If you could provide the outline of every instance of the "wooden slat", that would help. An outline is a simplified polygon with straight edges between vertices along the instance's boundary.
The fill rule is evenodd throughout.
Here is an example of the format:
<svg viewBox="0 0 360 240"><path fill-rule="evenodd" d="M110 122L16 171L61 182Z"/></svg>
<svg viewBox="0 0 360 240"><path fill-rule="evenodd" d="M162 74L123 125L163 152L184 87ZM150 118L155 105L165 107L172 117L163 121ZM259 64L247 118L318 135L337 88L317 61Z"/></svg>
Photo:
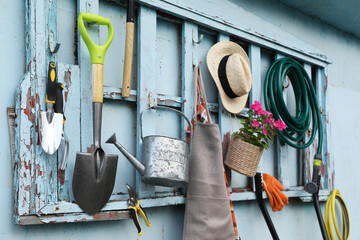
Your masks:
<svg viewBox="0 0 360 240"><path fill-rule="evenodd" d="M15 135L15 157L14 180L14 206L15 216L27 215L35 212L33 202L34 204L33 196L34 189L33 182L33 175L34 169L30 167L32 164L32 153L31 148L32 144L31 133L31 125L33 125L35 120L35 114L33 109L32 109L30 100L31 98L30 75L28 72L23 78L16 90L16 104Z"/></svg>
<svg viewBox="0 0 360 240"><path fill-rule="evenodd" d="M328 135L330 127L328 123L327 100L326 95L327 83L327 79L325 73L325 69L321 68L317 68L316 71L317 84L316 88L317 96L320 106L321 119L322 123L323 131L323 138L322 157L323 157L321 173L322 175L322 188L329 189L333 188L333 173L332 169L333 166L329 158L328 149L328 144L327 139L331 140L330 136Z"/></svg>
<svg viewBox="0 0 360 240"><path fill-rule="evenodd" d="M251 91L249 95L249 101L250 105L254 103L254 101L261 101L262 91L263 91L261 77L261 50L259 46L252 43L249 47L249 57L251 65L252 79L252 86ZM263 160L261 160L259 164L258 169L257 171L262 172L262 164Z"/></svg>
<svg viewBox="0 0 360 240"><path fill-rule="evenodd" d="M194 44L192 40L193 32L197 33L197 25L191 22L185 21L182 28L182 75L182 100L183 106L182 104L183 109L182 110L187 117L191 120L194 114L194 98L195 94L194 85L194 79L193 62L196 63L195 57L196 57L195 53ZM186 129L188 124L183 118L182 121L182 126ZM182 137L184 137L184 131L180 131L182 132Z"/></svg>
<svg viewBox="0 0 360 240"><path fill-rule="evenodd" d="M322 120L324 131L324 138L323 147L324 151L323 157L325 161L323 162L326 164L325 167L328 170L327 175L327 177L325 173L326 180L325 178L326 182L323 186L331 191L335 188L334 183L335 174L334 167L334 159L330 153L330 151L333 149L329 146L332 146L332 137L330 129L329 118L329 113L328 109L329 99L327 96L328 82L328 67L326 67L318 70L321 72L321 80L323 83L322 91L323 91L322 99L323 107Z"/></svg>
<svg viewBox="0 0 360 240"><path fill-rule="evenodd" d="M184 196L180 195L176 195L163 197L155 195L153 197L145 198L139 198L142 207L147 208L151 207L166 206L184 204L185 200ZM66 201L62 201L57 203L49 204L42 209L38 214L40 215L57 214L61 214L82 213L82 211L77 204L71 203ZM124 200L114 201L109 201L104 207L101 211L103 212L110 211L116 211L124 209L128 209L127 196Z"/></svg>
<svg viewBox="0 0 360 240"><path fill-rule="evenodd" d="M130 96L128 97L122 97L122 89L120 88L112 87L108 86L104 86L103 89L104 99L116 100L120 100L132 102L136 102L137 98L137 91L135 90L130 90Z"/></svg>
<svg viewBox="0 0 360 240"><path fill-rule="evenodd" d="M65 201L49 204L39 211L38 215L41 216L45 215L58 214L56 215L65 214L75 214L73 213L81 214L82 211L77 204ZM176 195L172 196L167 196L165 197L157 196L146 198L139 198L142 207L146 208L166 206L180 205L185 203L185 197L181 195ZM255 194L253 191L246 189L233 189L231 196L233 201L241 201L252 200L256 199ZM128 207L127 199L125 197L124 200L112 201L108 202L105 206L100 212L117 211L127 209ZM310 201L311 195L305 192L302 187L298 187L283 191L288 197L297 197L301 198L306 201ZM322 200L326 200L326 195L329 194L329 190L320 190L319 194ZM265 191L263 192L264 198L267 198Z"/></svg>
<svg viewBox="0 0 360 240"><path fill-rule="evenodd" d="M25 29L25 33L27 41L26 48L26 60L27 72L21 80L16 90L16 104L15 135L15 158L14 181L14 211L15 217L18 216L31 214L35 212L35 196L34 159L33 155L35 155L33 143L34 139L34 127L36 124L36 118L35 99L36 93L35 88L36 84L35 81L31 81L36 75L36 63L35 59L36 53L36 23L35 12L36 6L35 1L28 1L25 5L25 9L27 13L25 20L26 25Z"/></svg>
<svg viewBox="0 0 360 240"><path fill-rule="evenodd" d="M40 110L46 110L45 101L46 71L45 67L47 63L46 47L43 47L43 43L47 41L46 34L46 30L45 26L47 22L45 9L46 5L44 1L36 1L29 7L36 7L35 18L35 35L36 33L35 41L29 44L35 44L36 53L35 58L35 73L37 77L31 78L31 88L34 95L40 97L40 102L36 104L34 109L36 113ZM36 211L44 206L46 203L47 186L45 181L46 177L48 164L52 165L51 163L55 161L56 162L55 156L46 156L46 153L42 150L41 146L38 145L33 147L32 161L33 163L32 167L36 168L33 177L33 184L38 186L33 193L35 196L35 209ZM31 133L33 142L36 142L37 136L37 132L33 131ZM52 186L48 187L52 189Z"/></svg>
<svg viewBox="0 0 360 240"><path fill-rule="evenodd" d="M278 179L284 187L284 189L289 189L290 187L290 178L288 169L291 167L291 161L289 161L289 157L288 152L290 147L286 144L282 146L279 138L276 138L277 144L277 163ZM287 102L287 98L286 91L283 91L283 96L285 104ZM276 57L275 55L276 60L285 57L277 52Z"/></svg>
<svg viewBox="0 0 360 240"><path fill-rule="evenodd" d="M137 87L138 85L137 94L137 131L136 156L141 159L142 148L142 142L140 137L141 133L140 124L140 113L144 111L149 105L150 101L153 101L156 93L156 85L154 84L156 81L156 69L153 64L156 63L156 11L140 5L138 17L138 37L139 35L138 48L138 80ZM136 173L136 189L140 197L153 196L154 194L154 186L142 183L140 174ZM143 124L143 129L155 129L156 119L156 114L149 110L146 114L147 121Z"/></svg>
<svg viewBox="0 0 360 240"><path fill-rule="evenodd" d="M57 0L51 2L37 1L36 6L36 42L35 40L36 48L36 76L37 74L35 90L38 97L40 101L35 106L37 112L41 110L46 110L45 101L48 64L51 60L56 60L55 56L52 56L49 50L48 39L50 29L56 37L57 33L57 21L55 20L56 16ZM35 176L36 180L35 185L37 186L36 193L36 212L50 202L56 201L58 197L57 194L57 158L56 154L49 156L43 150L40 145L36 145L35 148L36 155L35 156ZM34 139L38 139L37 133L34 134ZM44 47L44 42L47 43Z"/></svg>
<svg viewBox="0 0 360 240"><path fill-rule="evenodd" d="M191 20L204 26L221 31L226 32L230 35L234 35L242 38L245 40L256 43L260 45L278 52L285 53L307 62L313 63L320 66L324 66L330 62L323 51L314 47L286 32L281 29L255 18L253 22L243 21L243 19L251 18L252 16L244 9L238 7L234 8L231 2L223 2L220 9L217 2L213 2L204 5L202 2L193 2L194 4L189 5L188 3L165 0L154 0L150 1L144 0L140 0L139 3L156 8L170 14ZM256 31L254 25L257 24L261 24L270 27L273 30L265 33ZM121 0L112 0L119 3Z"/></svg>
<svg viewBox="0 0 360 240"><path fill-rule="evenodd" d="M106 221L112 220L127 219L131 218L128 210L122 210L118 211L114 211L102 212L94 215L90 215L83 213L64 214L58 215L53 214L47 215L41 215L39 216L35 215L16 218L16 222L20 225L26 225L43 224L60 223L83 222Z"/></svg>
<svg viewBox="0 0 360 240"><path fill-rule="evenodd" d="M232 132L230 121L231 116L223 106L221 102L221 99L219 95L218 98L218 103L219 107L218 110L219 122L219 126L222 140L224 136L227 132L233 133ZM229 41L229 36L221 33L218 36L218 42L225 41Z"/></svg>
<svg viewBox="0 0 360 240"><path fill-rule="evenodd" d="M307 148L302 151L304 151L303 158L303 175L304 185L308 182L312 180L312 168L313 158L316 153L312 144ZM304 68L307 73L310 77L312 76L312 72L311 65L309 64L304 64ZM305 135L304 140L304 142L308 142L308 139L309 141L311 135L310 133L312 130L312 125L310 125L310 128Z"/></svg>
<svg viewBox="0 0 360 240"><path fill-rule="evenodd" d="M79 139L81 138L79 128L80 130L80 80L80 69L78 65L71 65L62 63L58 63L58 82L63 83L64 87L63 93L64 99L64 114L66 118L64 128L65 134L69 141L69 146L68 161L67 168L63 171L58 170L58 199L55 201L51 201L50 204L54 202L61 201L74 201L71 199L72 193L72 178L74 169L76 152L81 148Z"/></svg>
<svg viewBox="0 0 360 240"><path fill-rule="evenodd" d="M80 86L81 84L81 108L81 127L80 131L81 139L80 138L81 146L78 152L91 152L93 141L92 109L91 76L91 65L89 52L84 42L81 37L79 31L77 36L78 42L78 56L80 69L81 81ZM99 13L99 0L78 0L77 4L78 8L77 14L83 12L97 14ZM97 25L92 25L84 24L91 39L95 44L99 44L99 31Z"/></svg>

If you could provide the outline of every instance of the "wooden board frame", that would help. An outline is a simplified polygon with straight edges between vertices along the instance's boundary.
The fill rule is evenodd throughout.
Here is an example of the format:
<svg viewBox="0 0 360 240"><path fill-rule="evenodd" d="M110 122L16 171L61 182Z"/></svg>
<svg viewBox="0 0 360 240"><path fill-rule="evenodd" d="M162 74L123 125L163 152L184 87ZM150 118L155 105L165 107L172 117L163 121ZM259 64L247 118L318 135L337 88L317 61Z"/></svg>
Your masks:
<svg viewBox="0 0 360 240"><path fill-rule="evenodd" d="M204 6L202 11L177 1L165 0L138 0L138 12L138 69L137 89L132 89L129 98L121 98L121 88L110 86L104 86L104 98L109 100L134 102L137 106L137 121L139 121L139 113L151 103L180 108L188 117L192 117L193 109L192 99L193 93L193 64L197 64L196 47L193 38L197 39L198 26L207 27L218 33L218 41L227 40L234 36L249 43L249 56L251 61L254 81L260 81L259 71L260 67L261 49L265 48L275 52L280 56L285 55L294 57L304 62L307 70L311 72L311 67L316 67L316 84L317 96L321 105L325 139L323 149L324 156L323 181L319 199L324 200L330 194L334 184L334 175L333 162L330 156L330 129L328 121L329 115L327 111L327 67L330 62L324 53L285 32L275 27L272 35L266 35L249 28L235 16L225 14L223 18L214 15L210 7ZM76 222L110 220L129 218L125 196L115 196L98 215L90 216L83 213L76 203L72 203L69 191L71 184L64 182L64 172L58 172L56 156L48 156L42 151L38 141L37 115L40 110L44 110L45 81L48 61L57 59L49 50L49 33L51 32L55 41L57 36L56 9L56 1L29 0L26 4L26 61L27 71L16 91L16 120L14 182L14 219L16 224L23 225L68 222ZM156 75L150 63L155 62L156 23L159 10L177 18L176 22L182 23L182 77L181 96L170 96L158 95L150 82ZM67 84L66 90L69 97L68 111L75 111L72 115L72 130L71 139L78 140L71 151L91 151L91 118L91 104L87 101L81 101L81 98L91 98L91 90L88 86L90 70L88 51L83 41L78 41L78 52L79 66L59 63L59 80ZM140 195L143 207L157 207L186 203L181 190L173 192L155 192L154 187L142 183L139 174L136 174L136 189ZM305 201L310 201L310 195L305 192L302 186L292 186L287 182L286 159L286 147L279 147L279 156L277 163L279 178L286 188L285 193L290 197L299 197ZM218 112L222 135L230 131L228 114L222 107L220 102L209 103L210 112ZM99 0L77 0L78 12L99 13ZM233 201L254 200L256 195L250 190L233 189L231 194ZM312 155L316 146L304 152L304 179L309 180L311 175ZM92 39L99 40L99 30L94 26L88 31ZM258 99L262 91L254 88L250 95L250 101ZM141 155L141 143L138 137L136 155ZM122 0L111 1L124 5ZM146 127L151 128L151 120ZM140 136L138 127L136 136ZM68 169L66 174L73 174ZM182 123L183 129L187 125Z"/></svg>

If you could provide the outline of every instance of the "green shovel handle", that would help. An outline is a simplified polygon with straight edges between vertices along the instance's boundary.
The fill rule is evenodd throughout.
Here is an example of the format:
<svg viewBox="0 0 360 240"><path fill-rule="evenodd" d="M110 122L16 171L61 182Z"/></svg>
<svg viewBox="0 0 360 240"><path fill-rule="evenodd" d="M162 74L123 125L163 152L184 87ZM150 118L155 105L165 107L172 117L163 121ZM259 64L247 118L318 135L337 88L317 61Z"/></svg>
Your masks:
<svg viewBox="0 0 360 240"><path fill-rule="evenodd" d="M80 34L86 45L88 49L90 54L91 64L103 64L105 55L106 52L113 39L114 35L113 27L109 19L103 17L95 14L87 13L80 13L78 17L78 27ZM87 32L84 24L84 20L85 21L89 23L94 23L98 25L107 25L108 29L108 36L107 40L104 45L101 46L94 44Z"/></svg>

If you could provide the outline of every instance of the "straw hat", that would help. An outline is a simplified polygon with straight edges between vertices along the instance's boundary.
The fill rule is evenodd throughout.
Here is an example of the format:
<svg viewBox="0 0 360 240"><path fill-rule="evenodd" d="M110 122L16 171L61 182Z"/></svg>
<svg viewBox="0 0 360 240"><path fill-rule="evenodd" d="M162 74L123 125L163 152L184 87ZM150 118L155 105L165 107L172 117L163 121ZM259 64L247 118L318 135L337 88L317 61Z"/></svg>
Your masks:
<svg viewBox="0 0 360 240"><path fill-rule="evenodd" d="M241 46L233 42L227 41L223 41L212 46L208 52L207 57L207 66L219 91L222 103L224 107L228 112L236 114L240 112L245 106L252 84L252 78L249 58Z"/></svg>

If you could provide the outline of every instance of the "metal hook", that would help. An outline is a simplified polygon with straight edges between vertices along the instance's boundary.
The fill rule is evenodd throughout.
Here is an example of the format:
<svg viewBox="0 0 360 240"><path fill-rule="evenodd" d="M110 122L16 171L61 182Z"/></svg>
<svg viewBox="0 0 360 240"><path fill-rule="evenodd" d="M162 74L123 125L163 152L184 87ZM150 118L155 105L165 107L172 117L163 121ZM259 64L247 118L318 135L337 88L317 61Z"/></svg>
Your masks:
<svg viewBox="0 0 360 240"><path fill-rule="evenodd" d="M204 34L200 34L200 37L197 42L195 39L196 35L196 32L194 28L193 30L193 35L192 40L194 44L200 44L202 41L204 36L202 35Z"/></svg>
<svg viewBox="0 0 360 240"><path fill-rule="evenodd" d="M289 87L290 85L290 80L288 76L286 75L283 82L283 89L285 89ZM284 83L287 83L286 87L285 85L284 87Z"/></svg>
<svg viewBox="0 0 360 240"><path fill-rule="evenodd" d="M49 47L50 51L53 55L55 53L59 50L60 46L60 43L56 43L54 48L54 38L53 33L54 32L50 31L49 36Z"/></svg>

